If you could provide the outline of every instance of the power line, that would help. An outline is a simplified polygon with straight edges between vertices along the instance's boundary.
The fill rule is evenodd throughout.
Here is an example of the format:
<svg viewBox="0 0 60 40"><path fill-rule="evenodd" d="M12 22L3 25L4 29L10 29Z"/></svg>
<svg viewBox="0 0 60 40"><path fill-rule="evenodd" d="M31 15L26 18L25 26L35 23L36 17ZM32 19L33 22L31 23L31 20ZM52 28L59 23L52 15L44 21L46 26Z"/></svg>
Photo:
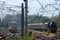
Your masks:
<svg viewBox="0 0 60 40"><path fill-rule="evenodd" d="M16 13L20 13L22 11L18 11L14 9L11 8L21 8L21 6L11 5L5 4L5 2L1 2L0 0L1 4L0 2L0 11L3 17L5 14L5 12L10 12L14 13L12 12ZM8 11L5 11L6 10ZM3 15L3 13L4 13L4 14Z"/></svg>
<svg viewBox="0 0 60 40"><path fill-rule="evenodd" d="M39 0L36 0L41 6L44 10L45 10L45 9L42 4L41 4Z"/></svg>

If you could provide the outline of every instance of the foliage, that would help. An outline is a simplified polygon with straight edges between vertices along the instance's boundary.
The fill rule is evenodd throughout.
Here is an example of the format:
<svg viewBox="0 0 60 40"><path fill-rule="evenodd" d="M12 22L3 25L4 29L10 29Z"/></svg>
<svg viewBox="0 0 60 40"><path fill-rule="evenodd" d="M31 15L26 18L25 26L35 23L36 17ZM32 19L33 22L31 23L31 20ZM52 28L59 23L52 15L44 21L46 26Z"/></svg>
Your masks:
<svg viewBox="0 0 60 40"><path fill-rule="evenodd" d="M60 16L56 16L55 18L54 16L54 21L55 21L58 27L60 27Z"/></svg>
<svg viewBox="0 0 60 40"><path fill-rule="evenodd" d="M24 39L22 40L33 40L34 38L33 33L31 36L27 35L24 35Z"/></svg>
<svg viewBox="0 0 60 40"><path fill-rule="evenodd" d="M29 15L28 17L29 23L38 23L45 22L49 22L50 20L48 17L40 15L36 14L38 15L34 14L36 15Z"/></svg>

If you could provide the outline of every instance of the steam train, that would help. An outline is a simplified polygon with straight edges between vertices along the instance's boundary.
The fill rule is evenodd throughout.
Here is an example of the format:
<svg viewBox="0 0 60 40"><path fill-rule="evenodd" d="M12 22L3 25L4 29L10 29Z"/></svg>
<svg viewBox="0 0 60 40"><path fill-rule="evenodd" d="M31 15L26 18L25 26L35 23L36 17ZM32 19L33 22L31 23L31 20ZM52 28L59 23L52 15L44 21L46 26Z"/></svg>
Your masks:
<svg viewBox="0 0 60 40"><path fill-rule="evenodd" d="M29 28L29 29L39 31L47 31L45 32L50 31L53 33L53 31L56 31L55 28L50 27L52 28L50 29L49 30L48 23L43 23L45 24L41 23L37 23L33 24L28 24Z"/></svg>
<svg viewBox="0 0 60 40"><path fill-rule="evenodd" d="M18 31L17 26L17 22L10 22L8 26L9 31L12 33L17 33L17 29Z"/></svg>
<svg viewBox="0 0 60 40"><path fill-rule="evenodd" d="M49 23L42 24L44 23L36 23L34 24L28 24L29 28L29 29L33 30L42 31L47 31L48 29L48 28L47 24Z"/></svg>

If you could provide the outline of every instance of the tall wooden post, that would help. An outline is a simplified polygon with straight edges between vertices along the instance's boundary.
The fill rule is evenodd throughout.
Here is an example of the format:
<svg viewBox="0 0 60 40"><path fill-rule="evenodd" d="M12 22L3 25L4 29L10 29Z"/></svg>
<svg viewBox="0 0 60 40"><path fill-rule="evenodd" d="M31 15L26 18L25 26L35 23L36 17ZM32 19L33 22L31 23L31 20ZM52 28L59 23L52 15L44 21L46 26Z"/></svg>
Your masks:
<svg viewBox="0 0 60 40"><path fill-rule="evenodd" d="M21 36L24 36L24 11L23 2L22 5L22 9L21 20Z"/></svg>
<svg viewBox="0 0 60 40"><path fill-rule="evenodd" d="M28 0L24 0L25 4L25 27L26 31L25 32L27 33L28 24L27 26L28 22L27 24L27 19L28 7Z"/></svg>

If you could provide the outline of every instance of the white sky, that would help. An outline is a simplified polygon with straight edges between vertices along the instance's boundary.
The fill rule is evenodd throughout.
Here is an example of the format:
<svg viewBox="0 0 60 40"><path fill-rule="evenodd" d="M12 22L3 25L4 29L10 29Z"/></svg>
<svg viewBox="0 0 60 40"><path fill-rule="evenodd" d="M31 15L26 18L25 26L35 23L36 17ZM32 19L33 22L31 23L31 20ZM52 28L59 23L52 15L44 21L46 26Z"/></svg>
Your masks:
<svg viewBox="0 0 60 40"><path fill-rule="evenodd" d="M32 15L30 14L36 14L38 11L40 7L40 4L35 0L28 0L29 2L28 1L28 6L29 10L28 8L29 12L28 14ZM13 5L17 5L21 6L21 3L23 3L23 0L0 0L1 1L5 1L7 3L5 4ZM40 1L42 5L49 4L51 4L55 2L54 0L38 0ZM48 13L43 14L43 13L39 13L41 16L41 14L45 15L46 16L51 16L51 14L46 14Z"/></svg>

